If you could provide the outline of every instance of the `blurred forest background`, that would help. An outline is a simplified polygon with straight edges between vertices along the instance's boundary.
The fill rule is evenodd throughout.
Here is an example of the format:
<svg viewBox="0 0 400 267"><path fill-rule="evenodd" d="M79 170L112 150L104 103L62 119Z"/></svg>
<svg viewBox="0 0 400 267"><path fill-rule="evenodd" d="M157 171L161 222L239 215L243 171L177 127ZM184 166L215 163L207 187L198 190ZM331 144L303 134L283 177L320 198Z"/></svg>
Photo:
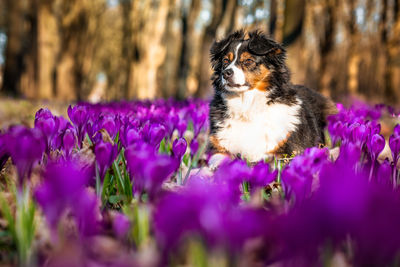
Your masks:
<svg viewBox="0 0 400 267"><path fill-rule="evenodd" d="M400 103L400 0L171 0L0 0L0 94L4 96L21 97L26 99L67 101L82 100L96 101L105 100L164 97L175 97L181 99L191 96L208 98L212 92L210 81L209 49L214 39L241 28L262 30L284 44L288 51L288 63L292 71L292 82L304 84L334 98L342 101L350 96L393 104Z"/></svg>

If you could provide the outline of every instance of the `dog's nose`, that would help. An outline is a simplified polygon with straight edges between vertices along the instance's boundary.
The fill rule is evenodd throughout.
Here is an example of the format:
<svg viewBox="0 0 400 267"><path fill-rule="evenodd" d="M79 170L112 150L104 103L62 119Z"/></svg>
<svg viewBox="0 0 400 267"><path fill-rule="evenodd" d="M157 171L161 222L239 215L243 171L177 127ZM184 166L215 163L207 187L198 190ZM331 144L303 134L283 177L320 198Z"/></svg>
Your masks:
<svg viewBox="0 0 400 267"><path fill-rule="evenodd" d="M232 77L233 73L233 70L231 69L228 69L224 70L222 74L223 74L224 79L226 79L226 80L231 77Z"/></svg>

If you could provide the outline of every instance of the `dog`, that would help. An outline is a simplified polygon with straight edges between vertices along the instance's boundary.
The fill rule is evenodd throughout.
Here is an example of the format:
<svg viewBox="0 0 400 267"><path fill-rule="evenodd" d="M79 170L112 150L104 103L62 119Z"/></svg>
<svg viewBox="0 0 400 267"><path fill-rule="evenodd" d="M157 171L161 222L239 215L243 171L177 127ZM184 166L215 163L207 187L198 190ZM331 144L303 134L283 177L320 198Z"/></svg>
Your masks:
<svg viewBox="0 0 400 267"><path fill-rule="evenodd" d="M244 158L251 163L273 157L285 157L302 152L305 148L325 144L324 129L327 115L336 113L336 108L333 102L320 94L304 86L292 84L290 80L290 71L285 63L286 52L283 46L259 31L245 32L240 30L219 41L214 41L210 50L212 68L213 70L212 81L214 89L214 95L210 105L209 117L210 127L209 147L212 153L227 155Z"/></svg>

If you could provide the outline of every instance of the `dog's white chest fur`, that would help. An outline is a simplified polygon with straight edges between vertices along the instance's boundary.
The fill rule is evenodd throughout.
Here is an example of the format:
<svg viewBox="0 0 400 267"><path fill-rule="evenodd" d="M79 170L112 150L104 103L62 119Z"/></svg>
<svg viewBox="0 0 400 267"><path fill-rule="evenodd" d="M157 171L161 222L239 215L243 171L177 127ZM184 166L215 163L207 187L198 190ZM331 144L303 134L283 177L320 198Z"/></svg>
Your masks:
<svg viewBox="0 0 400 267"><path fill-rule="evenodd" d="M297 125L301 123L298 116L301 103L299 99L297 104L291 106L278 103L267 105L267 98L266 93L258 90L251 90L243 93L238 96L225 96L229 117L222 123L217 126L222 126L217 134L220 145L233 154L240 154L251 162L259 161L270 155L289 134L296 129Z"/></svg>

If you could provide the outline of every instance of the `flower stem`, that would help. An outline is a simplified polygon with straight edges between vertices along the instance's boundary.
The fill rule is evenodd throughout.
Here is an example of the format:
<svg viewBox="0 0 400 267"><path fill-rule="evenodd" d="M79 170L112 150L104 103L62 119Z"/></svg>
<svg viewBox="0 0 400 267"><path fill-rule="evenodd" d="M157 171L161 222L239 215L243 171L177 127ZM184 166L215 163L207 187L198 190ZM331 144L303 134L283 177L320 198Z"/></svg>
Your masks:
<svg viewBox="0 0 400 267"><path fill-rule="evenodd" d="M193 167L193 163L194 161L189 159L190 161L189 167L187 172L183 181L183 184L186 184L188 177L189 179L190 173Z"/></svg>
<svg viewBox="0 0 400 267"><path fill-rule="evenodd" d="M369 178L369 182L371 182L374 169L375 161L373 158L372 164L370 169Z"/></svg>
<svg viewBox="0 0 400 267"><path fill-rule="evenodd" d="M17 205L15 226L17 249L18 249L19 265L22 266L30 266L33 262L33 255L32 242L34 237L35 229L34 217L35 211L35 207L29 195L29 191L24 186L21 191L19 188L17 191Z"/></svg>
<svg viewBox="0 0 400 267"><path fill-rule="evenodd" d="M96 163L96 169L95 167L96 171L96 194L98 198L101 198L101 181L99 171L99 169Z"/></svg>
<svg viewBox="0 0 400 267"><path fill-rule="evenodd" d="M178 185L182 185L182 172L181 167L179 167L178 176Z"/></svg>

